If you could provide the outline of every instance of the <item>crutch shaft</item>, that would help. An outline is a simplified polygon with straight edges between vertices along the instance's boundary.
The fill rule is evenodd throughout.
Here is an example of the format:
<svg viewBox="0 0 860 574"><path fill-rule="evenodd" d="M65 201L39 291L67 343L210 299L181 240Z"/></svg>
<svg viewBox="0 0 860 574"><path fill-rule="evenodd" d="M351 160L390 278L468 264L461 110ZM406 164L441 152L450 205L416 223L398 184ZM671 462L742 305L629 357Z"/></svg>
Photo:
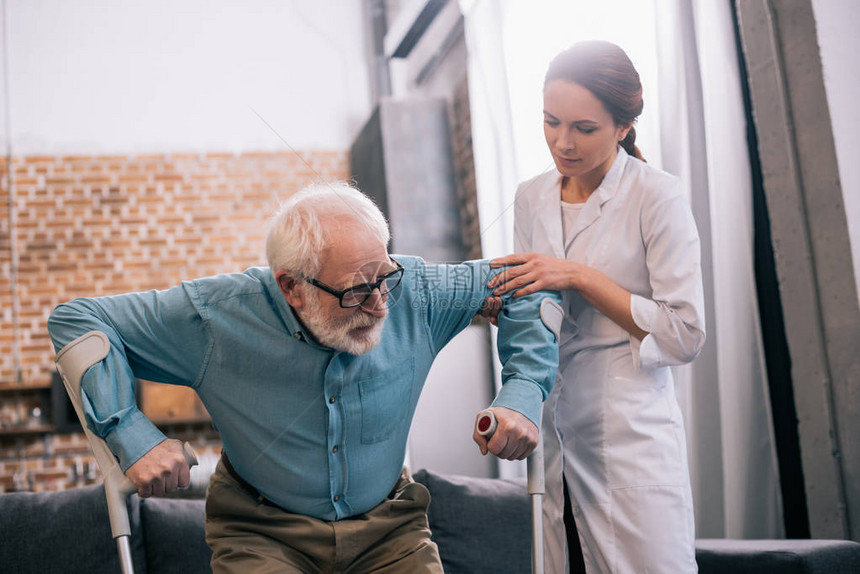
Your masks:
<svg viewBox="0 0 860 574"><path fill-rule="evenodd" d="M542 504L542 494L531 494L532 504L532 516L535 517L533 521L532 536L532 574L544 574L544 558L543 535Z"/></svg>
<svg viewBox="0 0 860 574"><path fill-rule="evenodd" d="M133 574L134 571L133 566L132 556L129 539L131 535L122 535L116 538L117 547L119 555L122 574Z"/></svg>
<svg viewBox="0 0 860 574"><path fill-rule="evenodd" d="M544 574L543 526L542 515L542 497L545 492L545 479L543 453L543 446L540 440L538 445L527 459L527 489L532 501L532 570L533 574ZM478 414L476 425L476 431L479 435L484 436L489 440L497 429L498 423L492 410L486 409Z"/></svg>

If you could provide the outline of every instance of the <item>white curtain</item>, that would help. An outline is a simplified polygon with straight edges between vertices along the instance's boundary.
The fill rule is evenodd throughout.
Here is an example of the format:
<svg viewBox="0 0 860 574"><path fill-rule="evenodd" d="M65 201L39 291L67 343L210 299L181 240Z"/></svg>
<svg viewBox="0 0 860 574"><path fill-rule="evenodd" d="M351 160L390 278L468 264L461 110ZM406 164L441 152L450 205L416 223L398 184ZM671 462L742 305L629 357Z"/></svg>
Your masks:
<svg viewBox="0 0 860 574"><path fill-rule="evenodd" d="M784 536L780 490L754 282L753 257L752 188L737 56L729 3L693 0L657 1L657 12L662 152L663 168L686 180L703 243L703 264L708 310L708 344L693 366L679 370L679 393L688 426L691 468L696 504L697 533L700 537L775 538Z"/></svg>
<svg viewBox="0 0 860 574"><path fill-rule="evenodd" d="M587 36L570 32L575 21L564 16L581 8L588 16L588 38L601 36L633 51L620 27L628 16L628 28L643 32L632 58L642 74L656 70L657 79L643 77L650 116L641 120L638 132L658 131L657 150L645 151L649 161L685 180L702 239L704 275L707 301L708 344L694 364L676 370L678 393L687 426L698 538L778 538L784 536L780 490L761 340L753 270L752 193L740 83L730 3L707 0L634 0L603 3L605 25L601 29L595 15L600 3L545 0L528 4L547 33L534 35L525 46L519 37L516 50L558 41L549 24L563 19L566 46ZM509 90L521 80L505 60L504 30L512 36L527 23L519 4L517 18L505 18L515 4L493 0L459 0L466 20L470 99L477 185L485 253L492 256L510 248L510 210L517 180L533 175L516 173L516 163L535 164L516 151L512 127L518 114L536 115L532 109L511 108ZM654 26L641 17L643 4L649 4ZM649 38L651 50L641 49L642 37ZM545 69L546 61L534 63Z"/></svg>

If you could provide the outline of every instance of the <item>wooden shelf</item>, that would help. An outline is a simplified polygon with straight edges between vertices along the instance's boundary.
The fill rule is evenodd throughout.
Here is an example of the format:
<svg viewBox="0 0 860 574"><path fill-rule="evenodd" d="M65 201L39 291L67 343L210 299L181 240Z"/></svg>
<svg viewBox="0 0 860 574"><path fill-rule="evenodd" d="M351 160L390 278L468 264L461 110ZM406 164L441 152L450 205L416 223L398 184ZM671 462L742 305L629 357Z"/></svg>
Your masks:
<svg viewBox="0 0 860 574"><path fill-rule="evenodd" d="M52 433L56 431L55 427L51 425L38 425L36 426L16 426L0 429L0 437L21 436Z"/></svg>
<svg viewBox="0 0 860 574"><path fill-rule="evenodd" d="M29 383L25 384L9 383L0 383L0 394L8 394L20 392L50 390L52 386L50 382L45 383Z"/></svg>
<svg viewBox="0 0 860 574"><path fill-rule="evenodd" d="M141 412L151 421L158 426L201 423L210 421L208 413L194 390L188 387L164 384L141 380L138 387L140 395L138 402Z"/></svg>
<svg viewBox="0 0 860 574"><path fill-rule="evenodd" d="M150 419L152 423L159 427L193 424L211 423L211 419L207 416L201 416L197 417L192 417L169 419L171 418L158 418Z"/></svg>

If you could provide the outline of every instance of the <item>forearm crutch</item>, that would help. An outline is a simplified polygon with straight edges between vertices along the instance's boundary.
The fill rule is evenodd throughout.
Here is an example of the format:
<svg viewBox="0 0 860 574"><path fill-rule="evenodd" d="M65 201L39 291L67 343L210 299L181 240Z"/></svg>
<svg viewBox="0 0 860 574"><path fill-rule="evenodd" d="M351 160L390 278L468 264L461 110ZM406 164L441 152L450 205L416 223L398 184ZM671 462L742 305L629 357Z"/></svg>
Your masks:
<svg viewBox="0 0 860 574"><path fill-rule="evenodd" d="M532 574L544 574L543 526L542 509L542 497L545 492L544 463L543 456L543 444L540 439L537 446L527 460L527 489L532 501ZM485 436L489 441L497 427L497 422L493 411L488 409L479 413L476 424L476 429L479 435Z"/></svg>
<svg viewBox="0 0 860 574"><path fill-rule="evenodd" d="M99 331L92 331L67 344L57 355L56 360L57 368L104 478L104 486L109 514L112 536L116 540L123 574L133 574L132 558L129 540L131 532L126 502L129 495L137 491L137 487L123 473L116 458L110 450L105 441L91 432L86 423L82 406L81 384L84 373L92 366L104 359L110 350L110 344L106 335ZM186 461L189 466L197 465L197 458L190 444L186 442L184 448Z"/></svg>

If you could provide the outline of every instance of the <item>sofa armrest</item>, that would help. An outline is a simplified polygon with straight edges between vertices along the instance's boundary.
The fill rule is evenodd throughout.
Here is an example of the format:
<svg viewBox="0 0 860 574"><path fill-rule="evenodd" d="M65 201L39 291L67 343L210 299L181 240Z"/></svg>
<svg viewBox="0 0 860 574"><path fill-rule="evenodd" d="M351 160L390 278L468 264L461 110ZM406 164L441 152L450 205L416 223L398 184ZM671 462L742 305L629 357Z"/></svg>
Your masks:
<svg viewBox="0 0 860 574"><path fill-rule="evenodd" d="M524 479L518 480L491 479L439 474L423 469L414 473L413 478L427 487L431 495L428 518L433 540L437 543L446 574L472 573L480 565L480 572L517 573L529 572L531 568L531 508Z"/></svg>

